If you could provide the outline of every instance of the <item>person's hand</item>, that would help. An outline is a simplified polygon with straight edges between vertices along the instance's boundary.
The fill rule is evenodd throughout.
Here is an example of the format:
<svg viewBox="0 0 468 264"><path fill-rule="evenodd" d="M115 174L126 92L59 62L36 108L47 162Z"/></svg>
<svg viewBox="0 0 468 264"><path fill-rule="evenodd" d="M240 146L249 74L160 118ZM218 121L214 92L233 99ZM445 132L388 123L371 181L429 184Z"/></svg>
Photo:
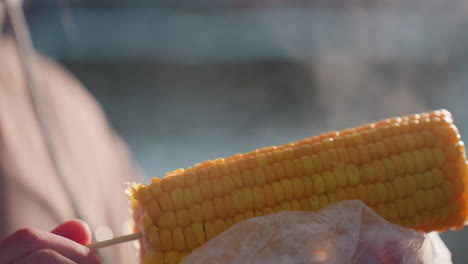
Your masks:
<svg viewBox="0 0 468 264"><path fill-rule="evenodd" d="M91 235L87 224L78 220L72 220L64 223L49 232L31 228L24 228L17 231L6 238L0 241L0 264L67 264L71 263L88 264L96 264L101 263L95 253L83 246L91 242Z"/></svg>

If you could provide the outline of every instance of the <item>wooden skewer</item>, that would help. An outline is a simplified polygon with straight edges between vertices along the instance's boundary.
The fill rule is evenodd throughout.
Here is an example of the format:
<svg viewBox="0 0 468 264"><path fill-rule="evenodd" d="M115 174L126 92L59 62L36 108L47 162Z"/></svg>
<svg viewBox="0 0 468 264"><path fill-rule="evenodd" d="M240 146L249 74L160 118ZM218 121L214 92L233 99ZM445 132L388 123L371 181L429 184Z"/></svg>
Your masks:
<svg viewBox="0 0 468 264"><path fill-rule="evenodd" d="M107 247L126 242L138 239L142 237L142 233L138 231L138 233L131 234L123 236L116 237L112 239L96 242L86 245L86 246L92 250L95 250L101 248Z"/></svg>

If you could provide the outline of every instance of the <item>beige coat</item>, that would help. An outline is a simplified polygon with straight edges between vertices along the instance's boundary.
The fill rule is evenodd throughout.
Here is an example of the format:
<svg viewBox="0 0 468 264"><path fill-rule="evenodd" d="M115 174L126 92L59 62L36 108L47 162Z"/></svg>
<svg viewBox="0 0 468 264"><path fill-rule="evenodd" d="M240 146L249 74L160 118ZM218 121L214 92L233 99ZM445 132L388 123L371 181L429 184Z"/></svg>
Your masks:
<svg viewBox="0 0 468 264"><path fill-rule="evenodd" d="M69 185L72 191L67 193L61 183L48 155L42 134L38 124L24 80L13 41L0 39L0 239L22 227L32 227L49 230L66 220L77 217L71 206L71 199L76 199L81 217L90 224L92 230L104 224L112 228L114 235L123 235L125 222L130 216L125 195L125 182L135 180L135 169L125 145L109 126L99 106L82 85L59 65L43 57L40 57L41 94L45 97L45 111L50 124L53 139L57 146L58 161L62 164L69 178ZM105 263L136 263L136 251L131 242L118 246L101 250L100 254Z"/></svg>

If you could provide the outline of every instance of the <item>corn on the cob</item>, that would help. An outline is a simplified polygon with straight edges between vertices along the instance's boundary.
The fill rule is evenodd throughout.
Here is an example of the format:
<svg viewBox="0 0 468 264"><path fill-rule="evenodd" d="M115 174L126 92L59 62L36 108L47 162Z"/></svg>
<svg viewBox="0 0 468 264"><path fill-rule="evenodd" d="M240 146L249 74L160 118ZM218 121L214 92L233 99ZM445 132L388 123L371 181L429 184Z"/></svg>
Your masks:
<svg viewBox="0 0 468 264"><path fill-rule="evenodd" d="M132 184L129 194L137 231L142 230L145 235L142 248L143 263L178 263L188 253L239 221L283 210L318 210L331 203L343 200L360 199L384 218L396 224L422 231L443 231L462 228L468 215L467 196L467 163L464 145L448 111L439 110L410 116L392 118L337 132L332 132L282 145L259 149L224 159L209 160L184 170L180 169L165 174L164 179L153 178L150 185Z"/></svg>

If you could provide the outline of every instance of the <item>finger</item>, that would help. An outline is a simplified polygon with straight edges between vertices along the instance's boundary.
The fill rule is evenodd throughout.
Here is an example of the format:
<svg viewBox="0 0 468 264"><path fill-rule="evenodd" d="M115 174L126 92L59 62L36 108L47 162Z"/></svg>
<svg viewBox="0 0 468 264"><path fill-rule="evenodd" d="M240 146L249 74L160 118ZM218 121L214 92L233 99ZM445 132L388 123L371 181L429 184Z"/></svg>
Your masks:
<svg viewBox="0 0 468 264"><path fill-rule="evenodd" d="M17 231L2 241L0 241L0 263L8 263L16 261L40 249L49 249L57 252L65 257L78 263L100 263L96 255L86 247L66 238L40 230L29 228L25 228Z"/></svg>
<svg viewBox="0 0 468 264"><path fill-rule="evenodd" d="M83 221L79 220L71 220L61 224L50 232L60 236L65 237L78 243L84 245L91 243L91 235L89 227L87 223Z"/></svg>
<svg viewBox="0 0 468 264"><path fill-rule="evenodd" d="M16 264L77 264L77 262L71 260L50 249L43 249L36 251L13 263Z"/></svg>

